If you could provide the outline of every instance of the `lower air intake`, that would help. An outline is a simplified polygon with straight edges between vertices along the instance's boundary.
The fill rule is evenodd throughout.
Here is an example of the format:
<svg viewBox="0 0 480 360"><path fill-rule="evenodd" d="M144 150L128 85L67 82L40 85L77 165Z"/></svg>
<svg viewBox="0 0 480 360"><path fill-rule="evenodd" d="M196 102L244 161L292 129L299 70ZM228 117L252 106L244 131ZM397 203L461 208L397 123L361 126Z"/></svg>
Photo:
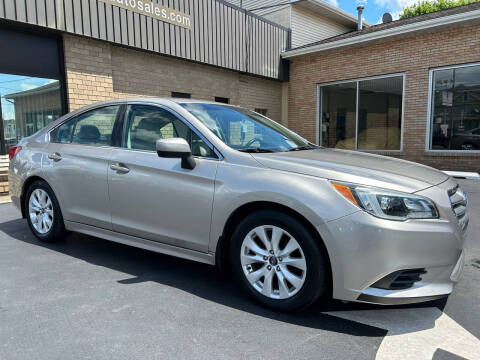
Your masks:
<svg viewBox="0 0 480 360"><path fill-rule="evenodd" d="M372 287L377 288L389 290L399 290L406 289L412 287L414 283L422 280L421 275L425 274L426 270L423 268L421 269L413 269L397 271L390 274L381 279L372 285Z"/></svg>

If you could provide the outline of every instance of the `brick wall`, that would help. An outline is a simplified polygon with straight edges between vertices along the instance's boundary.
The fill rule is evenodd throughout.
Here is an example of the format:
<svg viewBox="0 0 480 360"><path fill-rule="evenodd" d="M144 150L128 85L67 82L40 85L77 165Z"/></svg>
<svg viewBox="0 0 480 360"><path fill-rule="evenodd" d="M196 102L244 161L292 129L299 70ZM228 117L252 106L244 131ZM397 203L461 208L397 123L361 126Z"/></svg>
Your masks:
<svg viewBox="0 0 480 360"><path fill-rule="evenodd" d="M429 74L429 68L476 62L480 62L480 24L476 23L405 36L352 47L328 51L292 59L289 92L288 123L290 128L312 141L316 141L316 85L321 83L397 73L406 73L404 121L404 151L398 154L390 153L385 154L420 162L435 167L443 169L476 171L480 170L480 154L457 154L445 152L439 154L425 151Z"/></svg>
<svg viewBox="0 0 480 360"><path fill-rule="evenodd" d="M67 87L67 93L70 109L72 111L89 104L100 101L114 98L110 45L107 43L83 39L70 36L64 36L64 42L65 64Z"/></svg>
<svg viewBox="0 0 480 360"><path fill-rule="evenodd" d="M71 110L99 101L115 98L148 96L163 97L170 97L172 91L192 94L192 98L212 100L217 96L229 98L231 104L241 105L251 109L263 108L268 110L268 116L281 122L281 109L282 83L276 81L249 76L236 72L158 55L120 47L103 42L64 35L65 63L67 79L68 97Z"/></svg>

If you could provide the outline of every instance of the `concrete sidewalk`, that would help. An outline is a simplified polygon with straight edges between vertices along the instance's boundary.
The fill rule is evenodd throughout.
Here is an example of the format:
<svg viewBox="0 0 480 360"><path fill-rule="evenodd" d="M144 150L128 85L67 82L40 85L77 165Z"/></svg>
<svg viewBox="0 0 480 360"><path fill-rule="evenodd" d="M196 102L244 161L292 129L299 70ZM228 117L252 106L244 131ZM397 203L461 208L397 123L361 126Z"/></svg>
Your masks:
<svg viewBox="0 0 480 360"><path fill-rule="evenodd" d="M7 203L11 202L11 199L9 195L3 195L1 196L0 197L0 204Z"/></svg>

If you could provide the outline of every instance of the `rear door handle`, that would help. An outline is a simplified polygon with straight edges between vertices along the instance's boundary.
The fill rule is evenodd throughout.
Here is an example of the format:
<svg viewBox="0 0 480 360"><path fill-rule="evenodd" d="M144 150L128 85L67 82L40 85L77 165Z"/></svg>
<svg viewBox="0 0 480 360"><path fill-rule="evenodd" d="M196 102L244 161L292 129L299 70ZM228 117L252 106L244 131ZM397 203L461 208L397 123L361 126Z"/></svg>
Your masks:
<svg viewBox="0 0 480 360"><path fill-rule="evenodd" d="M57 162L61 160L62 160L62 156L57 152L55 152L48 155L48 157L49 159L54 161Z"/></svg>
<svg viewBox="0 0 480 360"><path fill-rule="evenodd" d="M111 170L121 173L127 173L131 170L129 168L124 165L120 163L115 163L110 165Z"/></svg>

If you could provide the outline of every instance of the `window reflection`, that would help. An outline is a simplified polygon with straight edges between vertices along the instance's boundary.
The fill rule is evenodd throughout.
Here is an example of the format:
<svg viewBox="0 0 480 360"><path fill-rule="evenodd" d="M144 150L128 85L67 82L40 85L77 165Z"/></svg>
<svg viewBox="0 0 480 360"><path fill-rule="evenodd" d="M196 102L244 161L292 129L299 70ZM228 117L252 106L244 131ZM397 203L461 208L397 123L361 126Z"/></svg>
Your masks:
<svg viewBox="0 0 480 360"><path fill-rule="evenodd" d="M433 84L431 126L431 149L438 150L480 150L480 65L442 70L437 70L433 72Z"/></svg>
<svg viewBox="0 0 480 360"><path fill-rule="evenodd" d="M5 74L0 74L1 115L3 128L3 138L0 138L1 145L0 152L7 153L9 148L14 145L23 137L31 136L36 132L44 127L49 123L62 115L60 82L56 80Z"/></svg>

